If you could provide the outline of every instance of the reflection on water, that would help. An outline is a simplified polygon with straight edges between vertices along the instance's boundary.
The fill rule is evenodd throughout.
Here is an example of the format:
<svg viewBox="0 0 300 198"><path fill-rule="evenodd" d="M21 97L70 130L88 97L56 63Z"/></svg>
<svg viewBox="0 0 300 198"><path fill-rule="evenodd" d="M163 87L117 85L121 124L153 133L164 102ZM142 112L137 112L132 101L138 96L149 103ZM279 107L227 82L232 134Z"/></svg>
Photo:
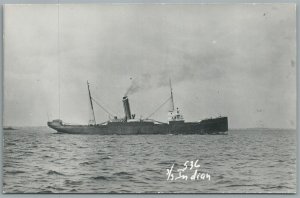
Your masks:
<svg viewBox="0 0 300 198"><path fill-rule="evenodd" d="M296 191L296 130L243 130L229 131L229 135L151 135L129 136L74 135L66 134L56 134L52 129L42 128L23 128L19 130L4 130L3 169L3 190L7 193L32 193L36 192L51 193L165 193L179 192L186 193L220 193L225 192L239 193L251 192L249 193L266 192L291 193ZM210 180L179 180L167 181L167 171L174 163L174 169L183 168L185 161L197 160L200 165L200 170L210 174Z"/></svg>

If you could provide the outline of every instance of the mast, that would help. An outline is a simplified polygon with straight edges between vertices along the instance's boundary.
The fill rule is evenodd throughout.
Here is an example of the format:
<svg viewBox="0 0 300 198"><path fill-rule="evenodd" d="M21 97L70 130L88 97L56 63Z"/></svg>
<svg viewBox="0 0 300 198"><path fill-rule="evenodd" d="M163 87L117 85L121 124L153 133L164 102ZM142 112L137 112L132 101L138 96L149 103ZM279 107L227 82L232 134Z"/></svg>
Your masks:
<svg viewBox="0 0 300 198"><path fill-rule="evenodd" d="M172 88L171 79L169 79L170 88L171 94L171 98L170 96L171 102L171 106L170 113L172 111L173 113L174 109L174 104L173 93Z"/></svg>
<svg viewBox="0 0 300 198"><path fill-rule="evenodd" d="M96 123L95 116L94 112L92 99L89 86L89 82L87 81L88 92L89 96L90 103L91 113L91 119L89 121L89 125L95 125Z"/></svg>
<svg viewBox="0 0 300 198"><path fill-rule="evenodd" d="M171 100L171 110L169 110L168 115L168 119L170 123L170 121L174 122L175 121L184 122L184 120L183 116L179 111L178 106L175 112L174 103L173 92L172 88L171 79L169 80L171 95L169 99Z"/></svg>

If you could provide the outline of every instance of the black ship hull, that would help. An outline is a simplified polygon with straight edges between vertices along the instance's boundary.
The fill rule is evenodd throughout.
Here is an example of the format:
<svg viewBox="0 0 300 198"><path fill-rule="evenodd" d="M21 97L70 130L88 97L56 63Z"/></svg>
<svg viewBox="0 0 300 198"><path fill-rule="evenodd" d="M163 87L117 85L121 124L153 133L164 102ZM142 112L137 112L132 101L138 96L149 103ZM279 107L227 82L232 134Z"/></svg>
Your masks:
<svg viewBox="0 0 300 198"><path fill-rule="evenodd" d="M47 123L49 127L55 130L59 133L78 134L87 134L110 135L135 135L158 134L209 134L214 135L223 134L227 134L228 128L228 121L227 117L217 117L219 118L214 118L203 120L199 122L170 121L169 123L161 124L157 124L153 122L142 121L134 122L109 122L104 125L71 125L63 124L62 121L58 120Z"/></svg>

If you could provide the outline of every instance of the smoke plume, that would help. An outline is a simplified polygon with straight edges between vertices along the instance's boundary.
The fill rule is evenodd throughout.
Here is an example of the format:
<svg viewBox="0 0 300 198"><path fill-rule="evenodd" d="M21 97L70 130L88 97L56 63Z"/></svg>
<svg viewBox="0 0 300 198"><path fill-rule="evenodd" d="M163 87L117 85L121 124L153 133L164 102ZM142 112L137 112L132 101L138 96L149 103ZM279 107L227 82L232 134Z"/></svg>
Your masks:
<svg viewBox="0 0 300 198"><path fill-rule="evenodd" d="M131 82L132 81L130 86L127 90L124 95L125 96L131 95L141 90L147 89L152 87L151 79L152 79L150 74L144 74L134 79L131 78Z"/></svg>
<svg viewBox="0 0 300 198"><path fill-rule="evenodd" d="M175 84L186 80L190 80L195 77L195 71L194 71L189 67L184 66L182 67L177 69L177 71L173 70L170 70L166 69L154 75L152 75L148 73L143 74L140 76L134 79L130 78L131 80L131 84L127 90L126 91L124 95L125 96L131 95L137 93L137 92L153 88L169 87L169 79L171 79L173 84Z"/></svg>

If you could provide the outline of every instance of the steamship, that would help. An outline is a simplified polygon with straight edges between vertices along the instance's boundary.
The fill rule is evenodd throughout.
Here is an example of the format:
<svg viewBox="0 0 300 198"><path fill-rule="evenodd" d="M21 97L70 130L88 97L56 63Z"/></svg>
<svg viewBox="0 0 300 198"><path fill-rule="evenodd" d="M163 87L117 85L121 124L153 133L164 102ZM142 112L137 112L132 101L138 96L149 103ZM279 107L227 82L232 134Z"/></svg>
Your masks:
<svg viewBox="0 0 300 198"><path fill-rule="evenodd" d="M61 119L56 119L47 123L49 127L55 130L59 133L78 134L88 134L111 135L132 135L155 134L197 134L224 135L228 134L228 121L227 117L220 117L204 119L197 122L185 122L183 115L180 112L178 108L174 109L173 91L170 81L170 96L166 102L170 101L171 105L169 112L167 112L168 116L168 122L166 123L154 120L149 118L143 119L136 119L135 114L132 114L130 108L129 99L126 94L122 99L125 117L119 118L115 116L107 121L100 124L97 124L95 120L94 107L93 101L101 107L102 107L92 96L90 90L89 83L87 82L88 91L91 114L91 118L88 125L77 125L64 123Z"/></svg>

